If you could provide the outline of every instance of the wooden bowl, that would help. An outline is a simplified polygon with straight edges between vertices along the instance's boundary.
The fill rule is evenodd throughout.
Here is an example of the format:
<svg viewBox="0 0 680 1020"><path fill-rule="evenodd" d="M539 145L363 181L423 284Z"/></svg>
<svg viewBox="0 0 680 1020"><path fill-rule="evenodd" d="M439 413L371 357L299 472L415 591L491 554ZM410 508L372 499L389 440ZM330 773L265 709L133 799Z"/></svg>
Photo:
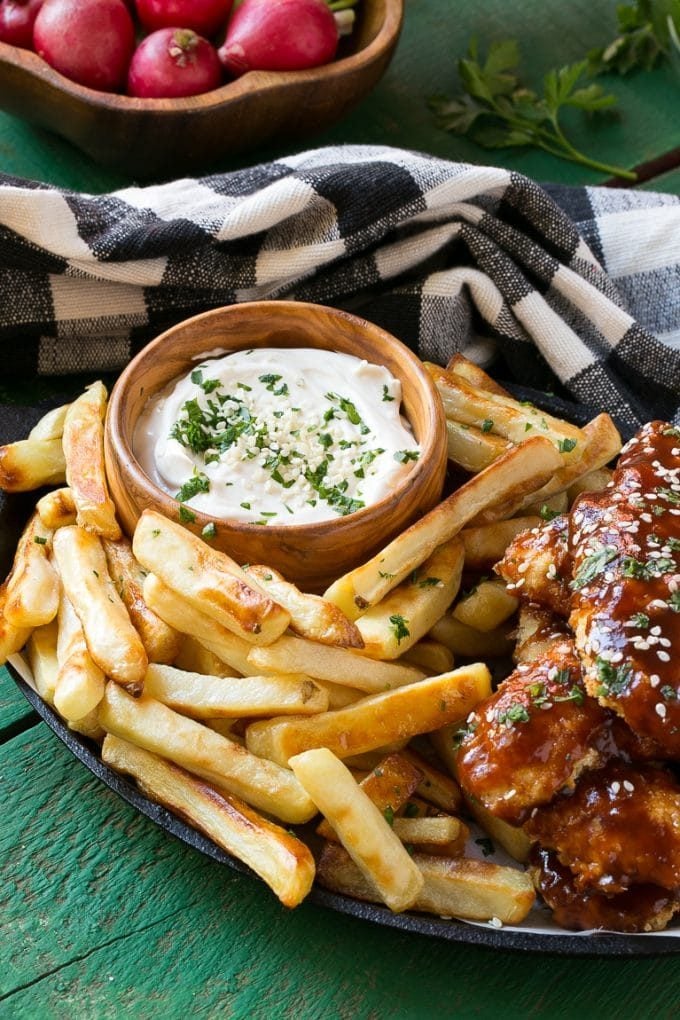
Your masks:
<svg viewBox="0 0 680 1020"><path fill-rule="evenodd" d="M206 352L233 351L255 347L309 347L352 354L387 367L402 384L403 406L422 451L411 472L381 501L352 514L312 524L261 526L195 513L196 520L186 526L199 535L207 523L214 522L217 534L210 544L230 554L238 563L266 563L308 590L323 590L331 581L375 553L417 517L428 510L440 499L446 466L446 425L441 401L419 359L397 339L376 326L348 313L319 305L285 301L263 301L229 306L198 315L168 329L137 355L120 376L111 393L105 431L106 464L112 494L122 526L130 536L143 509L151 507L177 521L179 504L150 480L133 455L132 443L135 426L148 399L175 379L186 374Z"/></svg>
<svg viewBox="0 0 680 1020"><path fill-rule="evenodd" d="M60 134L101 164L140 178L176 176L216 166L217 161L268 142L292 139L315 132L341 118L373 88L386 69L397 43L403 18L403 0L361 0L353 33L342 40L336 60L321 67L299 72L252 72L207 94L181 99L142 99L96 91L70 81L49 66L33 52L0 43L0 108Z"/></svg>

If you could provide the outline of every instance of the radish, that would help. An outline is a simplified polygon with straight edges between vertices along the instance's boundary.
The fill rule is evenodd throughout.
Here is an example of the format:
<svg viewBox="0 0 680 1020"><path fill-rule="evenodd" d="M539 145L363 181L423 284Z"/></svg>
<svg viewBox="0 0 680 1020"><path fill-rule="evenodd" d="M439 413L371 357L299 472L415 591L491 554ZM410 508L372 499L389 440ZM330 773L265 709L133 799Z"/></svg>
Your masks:
<svg viewBox="0 0 680 1020"><path fill-rule="evenodd" d="M0 40L14 46L31 49L33 36L33 25L43 0L1 0L0 5Z"/></svg>
<svg viewBox="0 0 680 1020"><path fill-rule="evenodd" d="M34 23L33 40L35 50L51 66L71 80L94 89L105 91L115 91L123 86L134 47L135 33L132 19L123 0L45 0Z"/></svg>
<svg viewBox="0 0 680 1020"><path fill-rule="evenodd" d="M217 88L221 82L222 68L215 49L207 40L189 29L163 28L147 36L137 48L131 61L128 78L128 91L130 95L145 98L172 98L195 95Z"/></svg>
<svg viewBox="0 0 680 1020"><path fill-rule="evenodd" d="M180 26L194 30L197 34L207 37L214 36L227 22L231 9L233 0L136 0L138 18L144 28L151 31L166 27Z"/></svg>
<svg viewBox="0 0 680 1020"><path fill-rule="evenodd" d="M338 45L338 31L334 17L324 0L243 0L230 20L225 41L218 53L220 60L232 76L238 76L250 70L297 70L321 65L333 59Z"/></svg>

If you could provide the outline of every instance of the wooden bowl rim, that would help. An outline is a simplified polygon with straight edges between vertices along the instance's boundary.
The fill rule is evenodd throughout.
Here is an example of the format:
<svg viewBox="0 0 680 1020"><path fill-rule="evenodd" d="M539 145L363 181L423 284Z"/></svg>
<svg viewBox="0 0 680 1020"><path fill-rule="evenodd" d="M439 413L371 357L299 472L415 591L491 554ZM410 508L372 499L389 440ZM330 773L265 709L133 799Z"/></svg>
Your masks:
<svg viewBox="0 0 680 1020"><path fill-rule="evenodd" d="M417 355L397 338L368 320L334 307L307 302L279 300L244 302L212 309L183 320L166 330L143 348L126 367L116 381L109 397L105 428L108 435L108 444L115 451L119 466L124 462L137 487L144 490L150 495L150 503L167 517L178 504L166 491L158 487L143 470L133 451L131 438L121 425L121 407L124 391L131 383L135 370L141 362L162 346L169 336L189 325L230 313L252 312L258 314L273 306L282 306L302 312L319 309L345 320L350 325L368 326L374 337L397 353L400 360L407 362L414 374L414 381L422 394L427 416L426 434L418 439L422 454L407 475L382 499L350 514L304 524L268 524L265 530L256 524L218 517L190 507L198 525L212 523L237 535L266 534L274 539L298 539L306 534L326 535L342 527L353 529L389 513L400 504L405 492L418 487L428 476L434 464L441 460L442 484L446 467L446 431L444 410L432 380ZM147 395L147 401L156 393L157 389ZM167 387L172 379L162 385Z"/></svg>
<svg viewBox="0 0 680 1020"><path fill-rule="evenodd" d="M306 84L311 86L324 81L333 81L369 65L381 56L393 43L399 34L404 14L404 0L383 0L385 12L384 20L377 34L369 44L356 52L324 65L300 71L252 71L211 91L195 96L172 99L145 99L92 89L72 81L50 66L33 51L14 46L0 41L0 65L5 64L19 68L37 78L51 90L63 93L86 105L123 113L144 112L149 111L166 116L197 111L208 111L228 105L230 101L266 93L281 88Z"/></svg>

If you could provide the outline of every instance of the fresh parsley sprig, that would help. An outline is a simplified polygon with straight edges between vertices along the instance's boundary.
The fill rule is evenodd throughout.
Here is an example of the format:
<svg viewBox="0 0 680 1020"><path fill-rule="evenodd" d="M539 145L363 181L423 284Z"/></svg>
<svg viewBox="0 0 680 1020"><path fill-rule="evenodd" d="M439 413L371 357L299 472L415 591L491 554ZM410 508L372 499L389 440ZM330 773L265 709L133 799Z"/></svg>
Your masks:
<svg viewBox="0 0 680 1020"><path fill-rule="evenodd" d="M591 74L614 72L625 75L634 70L649 70L668 58L677 66L680 61L680 0L637 0L632 4L623 4L616 7L618 35L604 47L593 49L588 55L588 69Z"/></svg>
<svg viewBox="0 0 680 1020"><path fill-rule="evenodd" d="M429 98L429 103L440 127L455 134L468 136L485 148L523 147L528 146L541 149L553 155L613 176L635 181L636 175L627 169L601 162L578 150L566 136L560 117L564 108L577 108L589 113L597 113L610 109L616 104L616 97L606 93L597 83L582 84L589 63L585 60L548 71L543 80L543 91L540 95L522 84L518 71L520 56L517 41L512 38L491 43L485 58L480 55L476 40L471 41L467 56L457 62L464 93L453 98L440 95Z"/></svg>

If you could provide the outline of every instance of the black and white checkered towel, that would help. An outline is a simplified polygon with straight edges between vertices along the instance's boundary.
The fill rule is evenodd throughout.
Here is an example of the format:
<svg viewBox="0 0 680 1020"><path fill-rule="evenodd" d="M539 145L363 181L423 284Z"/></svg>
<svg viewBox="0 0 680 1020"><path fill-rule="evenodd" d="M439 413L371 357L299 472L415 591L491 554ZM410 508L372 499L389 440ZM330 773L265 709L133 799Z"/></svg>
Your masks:
<svg viewBox="0 0 680 1020"><path fill-rule="evenodd" d="M233 302L284 297L346 307L384 326L429 360L444 362L457 350L483 361L495 348L503 376L536 388L553 389L557 379L576 400L608 409L629 427L651 417L677 418L680 411L680 199L669 195L599 188L543 188L508 170L450 163L421 154L384 147L343 146L307 152L236 172L90 196L5 177L0 179L0 338L4 376L106 371L119 368L153 335L190 314Z"/></svg>

